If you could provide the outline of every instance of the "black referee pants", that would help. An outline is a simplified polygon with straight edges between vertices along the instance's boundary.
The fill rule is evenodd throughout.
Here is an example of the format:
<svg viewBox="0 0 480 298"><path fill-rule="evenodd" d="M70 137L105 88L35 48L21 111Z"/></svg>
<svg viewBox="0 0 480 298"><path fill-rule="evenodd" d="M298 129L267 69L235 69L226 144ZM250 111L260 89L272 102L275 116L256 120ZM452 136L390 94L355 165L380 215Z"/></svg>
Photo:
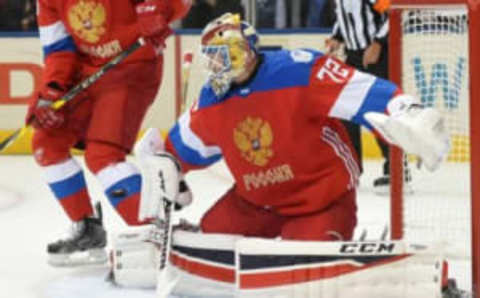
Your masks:
<svg viewBox="0 0 480 298"><path fill-rule="evenodd" d="M363 67L363 58L364 50L352 51L346 49L346 64L354 67L359 70L376 76L380 78L388 79L388 48L384 45L378 63L370 65L366 68ZM343 121L352 141L354 147L359 158L361 171L363 172L363 163L361 141L361 130L359 125L348 121ZM382 140L376 139L385 160L383 167L383 175L389 175L389 145Z"/></svg>

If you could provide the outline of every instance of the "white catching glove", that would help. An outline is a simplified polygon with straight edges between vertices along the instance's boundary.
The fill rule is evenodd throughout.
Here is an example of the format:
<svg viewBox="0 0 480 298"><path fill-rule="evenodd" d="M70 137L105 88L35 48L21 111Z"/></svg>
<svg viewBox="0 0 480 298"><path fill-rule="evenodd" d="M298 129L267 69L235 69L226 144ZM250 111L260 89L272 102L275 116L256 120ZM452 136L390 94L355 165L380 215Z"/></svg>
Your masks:
<svg viewBox="0 0 480 298"><path fill-rule="evenodd" d="M189 205L192 201L192 194L182 175L179 164L174 156L164 151L164 146L162 137L158 129L154 128L149 128L142 138L135 146L134 151L136 157L139 164L142 175L142 185L139 216L139 221L147 220L156 218L163 219L164 215L163 198L175 203L175 209L177 210L184 206Z"/></svg>
<svg viewBox="0 0 480 298"><path fill-rule="evenodd" d="M400 147L408 153L417 155L421 160L428 170L433 171L437 169L440 164L447 155L450 147L450 139L442 115L436 110L432 108L424 108L419 104L415 100L412 96L406 95L401 95L392 99L388 105L387 109L390 115L374 112L369 112L365 114L365 119L389 142Z"/></svg>

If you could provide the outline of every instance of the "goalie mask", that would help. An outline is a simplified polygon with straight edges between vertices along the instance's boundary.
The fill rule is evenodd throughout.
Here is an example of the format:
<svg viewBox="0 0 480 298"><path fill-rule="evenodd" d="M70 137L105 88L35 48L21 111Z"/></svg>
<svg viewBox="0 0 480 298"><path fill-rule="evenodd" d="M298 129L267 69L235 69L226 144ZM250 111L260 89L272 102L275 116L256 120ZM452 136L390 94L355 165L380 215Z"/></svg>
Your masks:
<svg viewBox="0 0 480 298"><path fill-rule="evenodd" d="M208 24L202 33L202 55L204 66L208 73L209 81L216 95L220 97L228 91L233 80L246 72L256 61L258 50L258 36L254 28L246 22L242 22L238 14L226 13Z"/></svg>

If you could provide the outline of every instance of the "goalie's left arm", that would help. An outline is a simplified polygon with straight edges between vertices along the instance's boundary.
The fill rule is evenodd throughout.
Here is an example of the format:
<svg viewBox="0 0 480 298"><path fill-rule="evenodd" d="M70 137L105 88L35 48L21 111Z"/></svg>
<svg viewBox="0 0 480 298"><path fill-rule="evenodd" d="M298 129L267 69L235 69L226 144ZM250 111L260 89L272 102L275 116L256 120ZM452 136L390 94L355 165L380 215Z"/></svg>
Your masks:
<svg viewBox="0 0 480 298"><path fill-rule="evenodd" d="M368 128L377 132L387 141L402 148L409 153L418 155L429 170L435 170L449 151L449 138L441 114L433 108L425 108L412 96L404 95L394 83L357 70L332 57L323 56L318 60L313 69L310 84L310 96L307 109L308 113L320 116L325 116L350 121Z"/></svg>

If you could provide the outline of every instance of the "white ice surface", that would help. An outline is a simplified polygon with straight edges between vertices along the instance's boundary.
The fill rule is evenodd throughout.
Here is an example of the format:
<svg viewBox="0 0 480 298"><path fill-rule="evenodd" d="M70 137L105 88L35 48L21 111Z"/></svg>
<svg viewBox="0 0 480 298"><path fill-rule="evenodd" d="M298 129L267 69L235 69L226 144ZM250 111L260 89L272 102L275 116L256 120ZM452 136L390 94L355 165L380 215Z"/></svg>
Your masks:
<svg viewBox="0 0 480 298"><path fill-rule="evenodd" d="M19 298L120 298L124 297L135 298L154 298L154 290L143 290L121 289L112 286L104 281L108 268L104 266L86 268L60 269L53 268L46 264L45 244L55 239L62 234L69 224L59 205L53 198L47 186L43 183L42 172L35 164L31 156L0 156L0 297ZM378 239L384 226L388 223L389 211L387 198L373 195L372 179L380 174L381 166L380 162L367 162L359 191L359 224L355 234L357 238L363 228L368 228L368 239ZM197 223L201 216L230 185L228 176L221 174L225 171L221 166L212 170L192 172L187 178L196 196L193 207L188 208L176 215ZM94 200L100 200L103 204L105 224L109 231L122 230L124 224L108 203L98 183L91 175L87 174L87 181L90 186L90 194Z"/></svg>

